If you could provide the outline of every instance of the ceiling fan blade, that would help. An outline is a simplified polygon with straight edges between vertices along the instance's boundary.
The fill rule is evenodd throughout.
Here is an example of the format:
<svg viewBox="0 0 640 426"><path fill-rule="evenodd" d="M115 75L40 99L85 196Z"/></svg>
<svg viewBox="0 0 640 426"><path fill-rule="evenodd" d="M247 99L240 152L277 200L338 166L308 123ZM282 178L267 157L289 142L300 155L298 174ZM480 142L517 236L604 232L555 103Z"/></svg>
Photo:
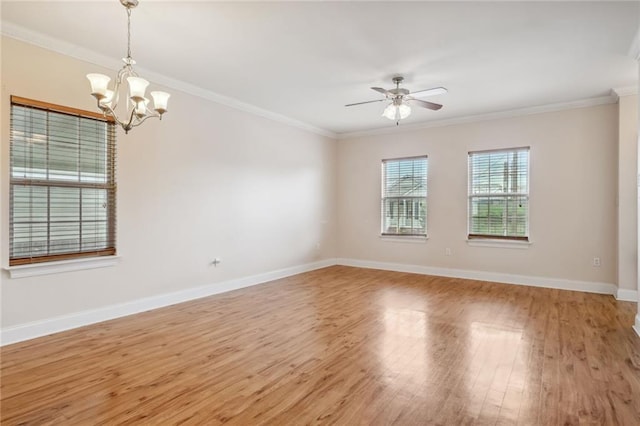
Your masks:
<svg viewBox="0 0 640 426"><path fill-rule="evenodd" d="M446 88L442 87L437 87L435 88L427 89L414 92L411 92L410 95L414 97L421 97L419 98L438 95L442 94L446 94L448 91Z"/></svg>
<svg viewBox="0 0 640 426"><path fill-rule="evenodd" d="M438 110L442 108L442 105L413 98L407 98L408 101L414 102L418 105L425 108L433 110Z"/></svg>
<svg viewBox="0 0 640 426"><path fill-rule="evenodd" d="M376 100L369 101L354 103L345 105L346 107L358 105L371 103L383 101L388 100L386 99L380 99Z"/></svg>
<svg viewBox="0 0 640 426"><path fill-rule="evenodd" d="M371 89L376 91L380 93L385 95L386 96L392 96L394 95L387 90L382 88L376 87L371 87Z"/></svg>

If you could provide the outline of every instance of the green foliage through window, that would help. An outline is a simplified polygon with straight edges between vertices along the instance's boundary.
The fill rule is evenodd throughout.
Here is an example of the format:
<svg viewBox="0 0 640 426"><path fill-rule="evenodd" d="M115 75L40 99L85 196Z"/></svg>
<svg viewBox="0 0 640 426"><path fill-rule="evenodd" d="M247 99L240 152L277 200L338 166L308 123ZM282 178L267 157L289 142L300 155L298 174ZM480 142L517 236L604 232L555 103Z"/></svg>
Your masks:
<svg viewBox="0 0 640 426"><path fill-rule="evenodd" d="M516 148L518 149L469 153L469 237L494 237L520 239L528 239L529 192L529 148Z"/></svg>

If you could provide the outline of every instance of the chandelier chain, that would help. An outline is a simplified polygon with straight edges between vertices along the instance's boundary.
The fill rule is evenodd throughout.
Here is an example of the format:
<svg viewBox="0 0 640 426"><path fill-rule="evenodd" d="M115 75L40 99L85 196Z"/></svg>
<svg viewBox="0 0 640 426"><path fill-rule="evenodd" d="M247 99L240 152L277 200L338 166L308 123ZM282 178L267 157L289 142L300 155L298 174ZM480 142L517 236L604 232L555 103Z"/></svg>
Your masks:
<svg viewBox="0 0 640 426"><path fill-rule="evenodd" d="M128 22L127 31L128 29L127 36L127 45L128 43L127 52L127 56L130 60L131 58L131 24L130 26L131 20L131 9L127 7Z"/></svg>

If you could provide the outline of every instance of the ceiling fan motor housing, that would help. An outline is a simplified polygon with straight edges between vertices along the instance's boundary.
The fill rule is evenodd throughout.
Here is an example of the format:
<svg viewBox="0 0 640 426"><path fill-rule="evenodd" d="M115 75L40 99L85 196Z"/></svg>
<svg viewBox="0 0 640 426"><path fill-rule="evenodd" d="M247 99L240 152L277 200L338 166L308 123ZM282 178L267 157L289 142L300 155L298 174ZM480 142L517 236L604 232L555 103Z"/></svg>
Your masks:
<svg viewBox="0 0 640 426"><path fill-rule="evenodd" d="M408 89L402 88L396 88L388 90L389 93L391 93L396 96L405 96L409 94L410 93Z"/></svg>
<svg viewBox="0 0 640 426"><path fill-rule="evenodd" d="M413 102L413 105L436 111L442 108L442 105L422 100L415 97L416 92L421 96L428 96L446 93L448 91L443 87L438 87L412 92L405 88L400 88L400 84L405 80L402 76L396 76L392 79L396 87L388 90L380 87L371 87L372 90L384 95L384 98L380 99L349 104L345 105L347 107L384 101L391 101L382 116L398 121L399 119L406 118L410 113L410 109L409 102ZM401 108L405 111L398 119L393 113L394 109L397 113Z"/></svg>

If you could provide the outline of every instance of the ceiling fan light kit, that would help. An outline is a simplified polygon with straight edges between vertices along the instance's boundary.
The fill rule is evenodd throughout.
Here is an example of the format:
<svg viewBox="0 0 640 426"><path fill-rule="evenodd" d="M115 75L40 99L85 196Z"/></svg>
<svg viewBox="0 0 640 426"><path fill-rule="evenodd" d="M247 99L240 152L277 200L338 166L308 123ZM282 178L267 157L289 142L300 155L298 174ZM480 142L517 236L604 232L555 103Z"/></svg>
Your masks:
<svg viewBox="0 0 640 426"><path fill-rule="evenodd" d="M348 107L352 106L388 100L392 101L384 110L382 116L394 121L399 125L399 121L408 117L412 113L410 102L414 105L435 111L441 109L442 105L416 98L421 97L433 96L447 93L447 89L443 87L439 87L412 92L404 88L399 88L404 78L398 75L392 80L396 87L388 90L377 87L372 87L371 89L385 95L385 98L376 100L355 103L344 105Z"/></svg>
<svg viewBox="0 0 640 426"><path fill-rule="evenodd" d="M163 114L167 112L168 100L171 94L161 91L155 91L149 92L154 102L153 110L148 109L149 100L145 96L146 89L150 82L138 76L133 67L137 62L131 57L131 10L138 5L138 0L120 0L121 4L126 8L128 20L127 49L127 56L122 59L125 65L117 74L112 91L108 86L111 78L102 74L92 73L86 75L91 85L91 94L96 99L98 108L107 116L112 117L126 132L141 124L149 118L154 117L161 119ZM120 97L120 92L125 80L128 86L128 97L125 95L126 113L123 118L118 117L116 110Z"/></svg>
<svg viewBox="0 0 640 426"><path fill-rule="evenodd" d="M407 118L411 113L411 108L407 104L401 103L394 101L386 107L382 115L387 118L394 121L399 122L399 120Z"/></svg>

